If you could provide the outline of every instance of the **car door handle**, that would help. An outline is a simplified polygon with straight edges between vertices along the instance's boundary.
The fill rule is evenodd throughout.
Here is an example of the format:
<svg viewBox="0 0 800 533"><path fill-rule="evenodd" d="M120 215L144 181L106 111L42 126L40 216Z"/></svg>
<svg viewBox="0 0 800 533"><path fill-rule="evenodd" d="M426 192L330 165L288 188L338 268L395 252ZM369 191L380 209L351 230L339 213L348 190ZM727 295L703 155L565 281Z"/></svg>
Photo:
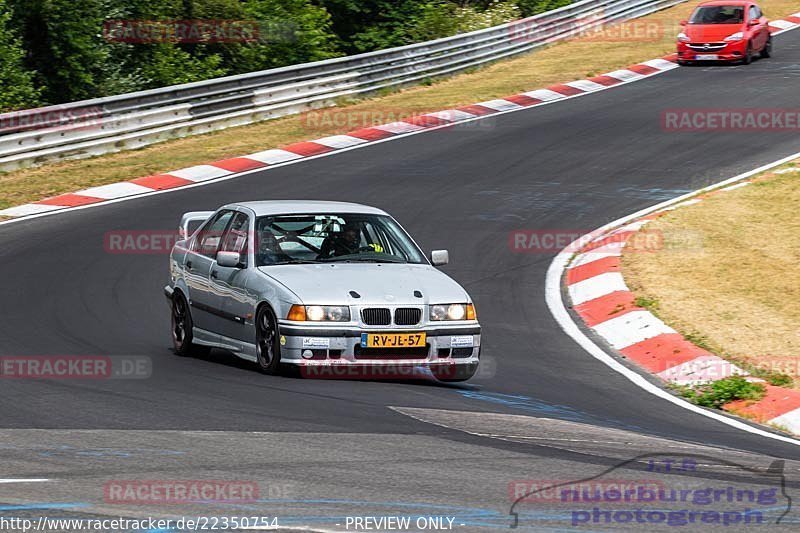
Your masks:
<svg viewBox="0 0 800 533"><path fill-rule="evenodd" d="M189 270L193 269L192 268L192 261L187 261L186 264L186 268Z"/></svg>
<svg viewBox="0 0 800 533"><path fill-rule="evenodd" d="M214 270L212 270L211 274L211 278L216 279L218 278L218 271Z"/></svg>

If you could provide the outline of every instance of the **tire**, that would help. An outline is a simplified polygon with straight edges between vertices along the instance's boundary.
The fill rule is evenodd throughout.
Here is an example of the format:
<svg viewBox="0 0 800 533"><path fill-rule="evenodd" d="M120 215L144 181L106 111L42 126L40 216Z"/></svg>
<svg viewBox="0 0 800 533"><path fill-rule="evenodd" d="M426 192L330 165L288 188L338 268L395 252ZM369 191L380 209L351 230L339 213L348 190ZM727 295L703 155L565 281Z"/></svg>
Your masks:
<svg viewBox="0 0 800 533"><path fill-rule="evenodd" d="M752 60L752 55L753 57L751 43L748 42L745 54L742 60L742 64L747 65L751 64Z"/></svg>
<svg viewBox="0 0 800 533"><path fill-rule="evenodd" d="M184 357L196 355L206 355L210 352L210 348L205 346L200 346L193 343L193 321L191 315L190 308L186 299L181 292L175 292L172 300L171 323L172 329L173 349L175 354Z"/></svg>
<svg viewBox="0 0 800 533"><path fill-rule="evenodd" d="M453 383L466 381L472 378L475 374L478 367L478 363L465 365L458 365L442 367L435 367L431 368L431 372L438 381L445 383Z"/></svg>
<svg viewBox="0 0 800 533"><path fill-rule="evenodd" d="M265 374L270 375L277 375L280 371L280 344L279 340L280 336L276 317L272 309L267 306L262 306L257 313L255 324L256 332L256 347L257 363L260 371Z"/></svg>
<svg viewBox="0 0 800 533"><path fill-rule="evenodd" d="M764 47L760 53L760 57L766 59L766 58L770 58L772 55L773 41L772 36L770 36L767 41Z"/></svg>

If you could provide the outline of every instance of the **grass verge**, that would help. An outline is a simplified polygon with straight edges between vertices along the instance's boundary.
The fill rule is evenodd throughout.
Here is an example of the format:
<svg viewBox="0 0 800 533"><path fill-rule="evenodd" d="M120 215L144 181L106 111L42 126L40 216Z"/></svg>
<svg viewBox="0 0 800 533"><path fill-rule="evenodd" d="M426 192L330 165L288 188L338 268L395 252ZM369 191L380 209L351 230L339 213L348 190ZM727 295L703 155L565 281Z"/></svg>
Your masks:
<svg viewBox="0 0 800 533"><path fill-rule="evenodd" d="M704 407L718 409L731 402L741 400L754 402L763 398L766 391L765 387L759 383L751 383L741 376L733 376L715 381L691 386L683 386L677 385L672 387L680 395L692 403Z"/></svg>
<svg viewBox="0 0 800 533"><path fill-rule="evenodd" d="M170 141L135 150L0 174L0 209L88 187L102 185L251 153L321 136L343 133L359 128L393 121L400 117L440 110L505 96L554 84L593 76L674 52L674 38L679 30L678 22L688 16L695 2L689 2L631 22L631 32L614 30L555 44L520 57L496 63L478 71L442 80L431 80L431 84L356 102L343 102L332 110L311 112L208 134ZM768 16L779 19L798 10L796 0L762 0L761 4Z"/></svg>
<svg viewBox="0 0 800 533"><path fill-rule="evenodd" d="M657 302L658 316L692 342L737 364L752 374L778 386L791 386L800 375L800 259L800 219L797 215L797 207L800 203L800 161L783 167L794 171L783 173L769 171L751 180L752 185L711 195L699 203L672 211L648 224L648 231L662 231L665 244L672 238L677 242L694 242L692 247L678 248L666 246L652 253L623 253L622 269L627 283L640 302Z"/></svg>

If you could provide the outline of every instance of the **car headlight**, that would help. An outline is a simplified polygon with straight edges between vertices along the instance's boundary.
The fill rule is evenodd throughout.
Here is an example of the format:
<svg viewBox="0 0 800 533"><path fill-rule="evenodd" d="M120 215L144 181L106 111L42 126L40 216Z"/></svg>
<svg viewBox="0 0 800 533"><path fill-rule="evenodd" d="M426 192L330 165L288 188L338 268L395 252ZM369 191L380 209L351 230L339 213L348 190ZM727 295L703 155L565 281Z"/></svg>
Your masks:
<svg viewBox="0 0 800 533"><path fill-rule="evenodd" d="M678 41L683 42L688 42L691 40L690 39L684 32L680 32L677 36Z"/></svg>
<svg viewBox="0 0 800 533"><path fill-rule="evenodd" d="M345 322L350 321L350 311L348 306L329 306L313 305L309 306L297 305L293 305L288 314L287 319L297 321L302 321L321 322L325 321L338 322Z"/></svg>
<svg viewBox="0 0 800 533"><path fill-rule="evenodd" d="M728 42L732 42L741 41L744 37L744 36L743 32L738 32L724 38L724 41Z"/></svg>
<svg viewBox="0 0 800 533"><path fill-rule="evenodd" d="M454 321L465 320L475 320L476 316L475 309L473 304L440 304L440 305L431 305L429 316L431 321L443 321L450 320Z"/></svg>

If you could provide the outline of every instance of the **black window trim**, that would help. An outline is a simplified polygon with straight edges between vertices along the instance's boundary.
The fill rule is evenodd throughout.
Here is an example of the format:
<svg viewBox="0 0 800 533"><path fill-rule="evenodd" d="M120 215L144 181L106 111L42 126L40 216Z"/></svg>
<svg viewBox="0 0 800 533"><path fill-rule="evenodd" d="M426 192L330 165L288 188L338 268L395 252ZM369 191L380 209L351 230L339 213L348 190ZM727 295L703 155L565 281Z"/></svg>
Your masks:
<svg viewBox="0 0 800 533"><path fill-rule="evenodd" d="M234 209L222 209L209 219L196 233L195 239L192 244L192 251L197 254L216 261L216 256L223 241L223 239L235 215L238 211ZM201 251L201 243L199 242L206 228L210 228L220 217L230 212L231 214L231 218L227 223L220 236L220 239L216 249L213 254L209 256Z"/></svg>
<svg viewBox="0 0 800 533"><path fill-rule="evenodd" d="M247 230L246 229L245 247L244 251L240 253L240 258L244 255L244 260L243 262L246 269L249 264L250 232L250 215L243 211L235 209L230 210L233 214L222 234L217 250L213 258L216 262L216 255L224 244L226 239L231 231L231 227L238 214L245 217Z"/></svg>

